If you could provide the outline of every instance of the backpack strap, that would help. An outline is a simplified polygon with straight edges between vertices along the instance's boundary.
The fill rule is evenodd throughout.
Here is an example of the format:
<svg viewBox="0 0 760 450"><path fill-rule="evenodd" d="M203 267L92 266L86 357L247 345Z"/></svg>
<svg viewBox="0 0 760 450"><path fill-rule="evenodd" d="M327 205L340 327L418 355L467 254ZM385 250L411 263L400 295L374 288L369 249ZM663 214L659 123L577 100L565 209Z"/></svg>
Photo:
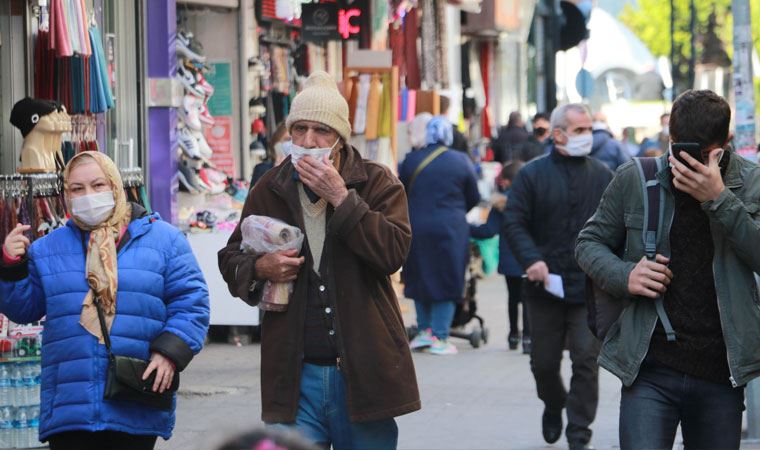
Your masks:
<svg viewBox="0 0 760 450"><path fill-rule="evenodd" d="M660 158L650 157L634 158L639 174L642 186L644 217L644 226L642 232L645 253L648 260L655 261L659 230L662 228L664 215L664 203L665 191L656 178L656 174L662 167ZM669 342L675 342L676 334L668 317L665 310L662 295L659 295L654 301L658 316L662 324Z"/></svg>
<svg viewBox="0 0 760 450"><path fill-rule="evenodd" d="M408 184L407 194L411 192L412 187L417 177L430 163L444 152L448 150L446 146L441 146L427 156L417 167L411 177Z"/></svg>

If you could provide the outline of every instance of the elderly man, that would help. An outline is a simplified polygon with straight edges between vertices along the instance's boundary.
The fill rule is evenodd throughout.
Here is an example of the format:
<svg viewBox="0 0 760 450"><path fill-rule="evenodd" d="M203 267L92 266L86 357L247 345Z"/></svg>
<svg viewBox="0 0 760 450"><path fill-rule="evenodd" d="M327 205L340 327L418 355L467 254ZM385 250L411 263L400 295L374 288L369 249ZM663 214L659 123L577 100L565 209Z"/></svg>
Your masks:
<svg viewBox="0 0 760 450"><path fill-rule="evenodd" d="M305 237L302 251L256 255L240 253L241 233L239 225L219 255L219 266L232 294L252 304L258 303L262 281L296 282L286 312L266 312L262 321L261 374L263 420L267 423L294 427L316 443L337 449L396 448L398 431L394 418L421 408L414 368L395 294L388 277L401 267L410 247L411 235L406 196L402 185L387 167L363 160L357 150L347 144L351 131L347 104L329 74L317 71L308 78L304 90L295 97L286 124L292 137L291 157L264 175L248 196L241 216L258 215L273 217L303 230ZM329 149L322 159L310 156ZM294 165L292 156L302 157Z"/></svg>
<svg viewBox="0 0 760 450"><path fill-rule="evenodd" d="M549 155L535 159L522 168L515 179L509 198L504 225L508 244L527 275L523 296L532 330L531 368L536 380L538 395L545 405L542 421L544 439L550 443L556 442L562 434L562 409L567 407L568 424L566 434L571 450L588 448L592 433L589 427L595 417L598 399L598 345L586 322L587 310L585 304L586 277L574 259L574 245L578 234L586 221L594 212L606 187L613 177L612 172L602 163L588 156L592 147L592 120L586 106L568 103L555 109L551 116L551 125L554 142ZM566 341L569 347L573 373L569 393L565 390L560 372L563 351ZM562 298L548 292L550 273L561 276L565 294Z"/></svg>

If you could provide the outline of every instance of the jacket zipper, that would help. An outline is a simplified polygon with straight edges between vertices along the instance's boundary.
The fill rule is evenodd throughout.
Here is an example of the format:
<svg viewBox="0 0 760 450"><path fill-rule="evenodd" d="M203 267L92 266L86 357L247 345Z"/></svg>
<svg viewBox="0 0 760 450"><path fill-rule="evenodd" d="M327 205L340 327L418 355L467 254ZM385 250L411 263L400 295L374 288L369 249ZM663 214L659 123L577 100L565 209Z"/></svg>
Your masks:
<svg viewBox="0 0 760 450"><path fill-rule="evenodd" d="M738 385L734 377L732 368L728 345L726 345L726 341L724 336L724 344L726 348L726 357L728 365L729 373L729 380L735 389ZM721 311L721 304L719 292L716 285L716 300L717 300L719 316L721 321L721 328L723 331L723 315ZM715 263L713 260L712 269L714 281L717 284L717 280L715 272Z"/></svg>

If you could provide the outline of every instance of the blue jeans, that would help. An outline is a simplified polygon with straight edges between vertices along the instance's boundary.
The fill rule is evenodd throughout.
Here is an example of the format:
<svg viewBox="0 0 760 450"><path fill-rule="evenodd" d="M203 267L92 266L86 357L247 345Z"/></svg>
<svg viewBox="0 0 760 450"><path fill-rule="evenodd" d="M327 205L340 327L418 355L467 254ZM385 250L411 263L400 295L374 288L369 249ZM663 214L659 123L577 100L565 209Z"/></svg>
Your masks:
<svg viewBox="0 0 760 450"><path fill-rule="evenodd" d="M454 316L456 308L456 303L452 301L434 302L430 302L424 303L419 301L415 301L418 329L421 330L432 329L432 334L440 340L444 340L448 339L450 329Z"/></svg>
<svg viewBox="0 0 760 450"><path fill-rule="evenodd" d="M744 388L732 388L728 383L720 384L692 377L659 364L652 357L647 357L642 365L639 375L631 387L622 387L619 434L621 450L645 449L650 450L669 449L673 447L677 426L681 424L685 449L740 449L742 414L744 407Z"/></svg>
<svg viewBox="0 0 760 450"><path fill-rule="evenodd" d="M306 438L326 448L331 447L336 450L378 450L393 449L397 448L398 428L393 418L369 422L353 423L349 419L344 378L336 366L322 366L304 363L301 380L299 405L295 424L275 424L276 427L294 428Z"/></svg>

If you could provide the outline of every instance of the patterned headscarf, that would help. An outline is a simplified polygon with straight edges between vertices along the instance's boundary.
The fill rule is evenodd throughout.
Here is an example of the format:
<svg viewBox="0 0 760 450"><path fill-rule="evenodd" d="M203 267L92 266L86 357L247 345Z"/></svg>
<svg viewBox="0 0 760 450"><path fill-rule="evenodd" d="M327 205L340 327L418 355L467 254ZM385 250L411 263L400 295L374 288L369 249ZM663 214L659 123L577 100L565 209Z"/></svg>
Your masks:
<svg viewBox="0 0 760 450"><path fill-rule="evenodd" d="M115 205L112 215L99 225L91 226L83 223L72 215L72 219L81 230L91 231L87 249L86 262L87 281L90 288L83 302L80 323L87 331L97 337L102 344L104 342L96 309L94 303L95 297L99 298L106 318L106 328L109 333L115 316L117 285L117 255L115 242L119 237L122 229L129 224L131 217L131 205L127 203L120 173L112 160L102 153L90 151L77 154L70 160L64 171L64 192L67 205L71 204L70 199L69 176L73 163L84 164L89 162L78 161L84 158L90 158L100 167L111 186Z"/></svg>
<svg viewBox="0 0 760 450"><path fill-rule="evenodd" d="M453 125L443 116L434 116L428 123L426 127L426 144L430 145L433 144L438 144L447 146L451 146L453 142Z"/></svg>

